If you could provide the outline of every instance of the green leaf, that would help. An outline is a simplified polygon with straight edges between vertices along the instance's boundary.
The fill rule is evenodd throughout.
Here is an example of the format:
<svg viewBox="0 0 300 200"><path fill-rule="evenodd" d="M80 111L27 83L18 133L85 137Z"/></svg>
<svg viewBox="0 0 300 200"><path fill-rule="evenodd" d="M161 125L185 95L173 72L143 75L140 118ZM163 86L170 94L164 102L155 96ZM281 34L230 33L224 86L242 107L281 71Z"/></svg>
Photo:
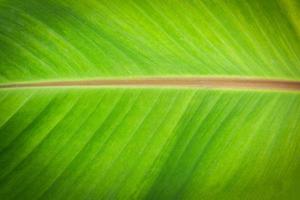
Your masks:
<svg viewBox="0 0 300 200"><path fill-rule="evenodd" d="M300 71L300 3L296 0L253 0L249 1L227 0L118 1L94 0L0 0L0 199L164 199L299 199L300 171L300 95L299 91ZM138 79L143 80L157 77L165 81L168 76L174 80L182 78L197 78L204 82L211 77L219 77L222 81L216 85L220 88L183 85L137 84L130 87L122 84L106 86L99 84L94 86L75 84L84 81L113 79L126 81ZM250 80L242 89L231 84L229 77L239 80ZM271 87L253 84L255 80L266 81ZM295 86L291 91L289 86L279 87L280 83Z"/></svg>
<svg viewBox="0 0 300 200"><path fill-rule="evenodd" d="M299 21L297 15L300 9L299 1L285 0L280 1L268 0L257 0L242 2L237 0L223 1L210 0L162 1L145 1L139 0L126 2L115 0L111 1L81 0L45 0L41 1L33 0L9 0L1 2L0 11L0 46L0 67L1 82L64 79L77 79L94 77L153 76L172 76L176 75L193 76L203 75L218 76L242 76L293 79L300 80L300 56Z"/></svg>

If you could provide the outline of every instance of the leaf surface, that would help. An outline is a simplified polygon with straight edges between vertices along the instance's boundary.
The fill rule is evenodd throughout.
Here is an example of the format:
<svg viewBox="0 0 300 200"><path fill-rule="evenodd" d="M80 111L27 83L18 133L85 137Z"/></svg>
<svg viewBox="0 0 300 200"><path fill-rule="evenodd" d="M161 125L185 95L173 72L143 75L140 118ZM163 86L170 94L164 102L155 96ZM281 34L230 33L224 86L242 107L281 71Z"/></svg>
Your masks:
<svg viewBox="0 0 300 200"><path fill-rule="evenodd" d="M128 80L133 78L232 77L239 79L279 80L296 81L299 85L300 75L300 43L299 4L298 0L208 1L204 0L168 1L68 0L1 0L0 5L0 199L153 199L299 199L300 171L300 90L291 91L257 88L231 88L166 87L159 85L148 87L139 84L134 87L120 86L98 87L67 85L15 88L3 88L5 84L63 81L82 81L112 79Z"/></svg>

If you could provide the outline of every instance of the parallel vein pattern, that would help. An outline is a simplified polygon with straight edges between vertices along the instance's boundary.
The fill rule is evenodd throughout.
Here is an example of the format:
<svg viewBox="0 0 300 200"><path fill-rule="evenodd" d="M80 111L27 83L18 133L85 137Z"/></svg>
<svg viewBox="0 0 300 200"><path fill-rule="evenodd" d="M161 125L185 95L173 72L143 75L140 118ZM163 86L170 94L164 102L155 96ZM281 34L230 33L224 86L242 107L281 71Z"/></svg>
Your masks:
<svg viewBox="0 0 300 200"><path fill-rule="evenodd" d="M94 199L138 199L169 200L180 199L277 200L300 200L300 113L300 0L88 0L0 0L0 200L28 200L51 199L55 200ZM189 89L177 84L176 77L188 81ZM163 87L158 77L172 82L172 88ZM94 88L90 87L95 81L110 87ZM196 79L201 82L203 87L193 88ZM144 88L146 79L156 82ZM246 82L250 77L257 82ZM138 85L134 85L137 79L141 80Z"/></svg>
<svg viewBox="0 0 300 200"><path fill-rule="evenodd" d="M52 0L1 0L0 5L0 82L8 82L42 80L59 80L101 77L171 76L176 75L193 76L198 75L262 77L268 77L300 80L300 26L299 21L300 5L297 0L253 0L249 1L231 0L173 0L169 1L153 0L130 0L126 2L119 0Z"/></svg>
<svg viewBox="0 0 300 200"><path fill-rule="evenodd" d="M30 90L0 90L0 110L1 114L0 141L0 199L164 199L297 199L299 195L298 188L299 184L300 126L300 97L298 93L292 93L180 89L58 89Z"/></svg>

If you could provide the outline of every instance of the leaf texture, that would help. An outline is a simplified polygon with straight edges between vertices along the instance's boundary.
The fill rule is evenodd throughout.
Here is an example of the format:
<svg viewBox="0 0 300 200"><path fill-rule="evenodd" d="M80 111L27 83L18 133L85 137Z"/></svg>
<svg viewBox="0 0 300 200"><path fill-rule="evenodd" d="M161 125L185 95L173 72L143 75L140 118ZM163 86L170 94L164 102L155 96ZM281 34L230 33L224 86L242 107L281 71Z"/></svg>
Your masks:
<svg viewBox="0 0 300 200"><path fill-rule="evenodd" d="M297 15L300 10L299 1L285 0L262 0L240 1L236 0L224 1L199 0L145 1L138 0L125 2L117 0L110 1L82 0L73 1L67 0L25 0L9 0L0 2L0 82L91 78L100 77L172 76L236 76L278 78L300 80L300 47L299 22Z"/></svg>
<svg viewBox="0 0 300 200"><path fill-rule="evenodd" d="M299 182L299 124L300 111L299 93L277 93L229 91L156 89L68 89L44 91L37 89L27 91L27 95L18 90L10 92L0 103L1 110L6 109L10 115L6 116L5 121L0 130L0 161L1 165L0 174L1 199L130 199L134 198L143 199L268 199L296 199L299 194L296 187ZM9 107L5 106L8 100L16 105ZM23 94L23 101L18 100Z"/></svg>
<svg viewBox="0 0 300 200"><path fill-rule="evenodd" d="M253 0L249 1L227 0L125 0L0 0L0 200L69 199L163 199L201 199L298 200L300 180L300 91L268 90L249 90L245 88L204 88L151 86L121 87L58 86L13 88L4 88L5 84L60 81L84 81L112 79L128 80L133 78L200 77L233 77L243 80L247 79L293 81L299 84L300 76L300 4L298 0Z"/></svg>

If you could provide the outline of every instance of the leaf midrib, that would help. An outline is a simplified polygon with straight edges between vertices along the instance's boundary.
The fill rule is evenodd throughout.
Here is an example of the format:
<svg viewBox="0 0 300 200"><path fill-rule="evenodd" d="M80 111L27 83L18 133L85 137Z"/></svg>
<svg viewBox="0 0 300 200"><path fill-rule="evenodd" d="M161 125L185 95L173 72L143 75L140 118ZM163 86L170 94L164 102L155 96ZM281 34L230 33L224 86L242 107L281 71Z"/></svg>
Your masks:
<svg viewBox="0 0 300 200"><path fill-rule="evenodd" d="M232 89L266 90L279 90L296 91L300 91L300 81L293 80L275 79L250 78L228 77L144 77L142 78L134 78L112 79L90 79L72 80L50 81L24 82L17 82L0 84L0 89L17 88L40 88L49 87L53 88L72 87L122 87L148 87L163 88L167 87L190 88L209 88Z"/></svg>

